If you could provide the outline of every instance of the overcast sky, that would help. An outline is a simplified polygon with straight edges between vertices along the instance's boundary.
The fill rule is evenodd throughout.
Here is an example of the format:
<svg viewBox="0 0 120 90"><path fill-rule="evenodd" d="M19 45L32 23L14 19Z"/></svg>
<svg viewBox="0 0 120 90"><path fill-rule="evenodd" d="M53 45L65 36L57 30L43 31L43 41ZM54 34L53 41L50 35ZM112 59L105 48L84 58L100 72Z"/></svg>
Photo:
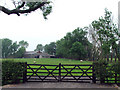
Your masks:
<svg viewBox="0 0 120 90"><path fill-rule="evenodd" d="M29 51L31 51L35 49L37 44L44 44L42 45L48 44L51 42L59 40L65 36L67 32L71 32L78 27L80 27L82 28L89 25L93 20L97 20L100 16L104 16L104 9L107 8L108 8L109 11L112 11L114 18L114 20L117 24L118 16L118 1L120 0L53 0L53 8L52 13L48 16L48 20L44 20L43 16L42 16L41 12L34 12L30 14L27 16L23 15L19 16L15 15L7 15L1 12L0 15L0 38L8 38L14 41L18 41L24 40L28 42L29 43L29 47L26 49Z"/></svg>

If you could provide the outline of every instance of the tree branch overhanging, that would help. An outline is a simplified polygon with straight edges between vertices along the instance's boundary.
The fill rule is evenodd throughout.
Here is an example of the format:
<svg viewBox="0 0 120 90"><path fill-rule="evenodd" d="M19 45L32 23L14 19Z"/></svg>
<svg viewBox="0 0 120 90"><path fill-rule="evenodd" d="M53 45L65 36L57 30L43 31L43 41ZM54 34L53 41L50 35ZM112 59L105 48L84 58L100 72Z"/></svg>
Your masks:
<svg viewBox="0 0 120 90"><path fill-rule="evenodd" d="M20 14L31 13L33 11L34 11L43 6L46 4L49 4L49 2L47 2L37 3L39 4L33 7L29 7L31 8L24 10L20 10L20 8L22 8L25 4L25 2L22 3L22 4L15 9L11 10L8 10L10 9L3 7L5 6L0 6L0 11L1 11L9 15L12 14L18 14L16 15L20 16Z"/></svg>
<svg viewBox="0 0 120 90"><path fill-rule="evenodd" d="M23 7L24 7L25 3L24 1L22 4L17 7L17 9L19 9Z"/></svg>

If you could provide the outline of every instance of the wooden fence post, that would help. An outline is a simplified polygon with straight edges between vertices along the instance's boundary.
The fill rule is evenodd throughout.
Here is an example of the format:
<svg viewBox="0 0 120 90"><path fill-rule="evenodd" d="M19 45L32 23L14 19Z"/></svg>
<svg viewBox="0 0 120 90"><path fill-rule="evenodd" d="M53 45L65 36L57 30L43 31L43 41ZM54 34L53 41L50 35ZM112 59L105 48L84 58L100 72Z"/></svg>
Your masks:
<svg viewBox="0 0 120 90"><path fill-rule="evenodd" d="M24 84L27 80L27 62L25 62L25 66L24 67L25 71L23 73L23 82Z"/></svg>
<svg viewBox="0 0 120 90"><path fill-rule="evenodd" d="M92 82L95 83L96 83L96 78L94 65L93 64L92 73L93 73L92 76Z"/></svg>
<svg viewBox="0 0 120 90"><path fill-rule="evenodd" d="M61 63L59 63L59 83L61 80Z"/></svg>

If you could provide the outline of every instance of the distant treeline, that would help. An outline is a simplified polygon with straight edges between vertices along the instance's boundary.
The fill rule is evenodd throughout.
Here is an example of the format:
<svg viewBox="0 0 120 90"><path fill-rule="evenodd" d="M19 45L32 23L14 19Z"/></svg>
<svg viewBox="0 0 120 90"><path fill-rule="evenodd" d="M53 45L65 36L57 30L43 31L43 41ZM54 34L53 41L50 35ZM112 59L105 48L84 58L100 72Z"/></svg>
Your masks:
<svg viewBox="0 0 120 90"><path fill-rule="evenodd" d="M28 47L29 44L25 41L23 40L18 43L17 42L13 42L13 41L7 38L3 38L5 39L0 39L0 40L2 44L1 43L2 51L1 49L2 53L2 58L22 58L23 57L27 47Z"/></svg>

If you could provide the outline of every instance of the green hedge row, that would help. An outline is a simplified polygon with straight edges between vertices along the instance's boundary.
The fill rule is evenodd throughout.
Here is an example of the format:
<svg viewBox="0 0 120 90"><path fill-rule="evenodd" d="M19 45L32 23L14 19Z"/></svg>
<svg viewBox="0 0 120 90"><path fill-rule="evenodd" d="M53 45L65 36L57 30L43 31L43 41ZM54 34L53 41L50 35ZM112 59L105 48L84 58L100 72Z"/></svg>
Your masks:
<svg viewBox="0 0 120 90"><path fill-rule="evenodd" d="M17 62L10 60L3 60L2 63L2 85L8 84L17 83L23 82L23 78L25 70L25 62Z"/></svg>
<svg viewBox="0 0 120 90"><path fill-rule="evenodd" d="M98 61L93 63L95 71L96 78L99 80L100 80L101 83L120 83L120 62L109 63L104 60L100 60Z"/></svg>

